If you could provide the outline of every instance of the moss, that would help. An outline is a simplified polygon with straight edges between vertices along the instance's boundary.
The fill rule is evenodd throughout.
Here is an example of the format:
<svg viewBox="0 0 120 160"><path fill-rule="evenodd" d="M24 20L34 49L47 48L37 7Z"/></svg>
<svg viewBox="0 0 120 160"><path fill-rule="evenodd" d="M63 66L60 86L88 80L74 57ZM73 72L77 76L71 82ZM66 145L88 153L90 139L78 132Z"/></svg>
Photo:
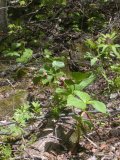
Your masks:
<svg viewBox="0 0 120 160"><path fill-rule="evenodd" d="M15 92L13 93L8 97L1 100L0 101L0 118L5 117L3 116L8 116L12 115L15 109L20 106L24 103L26 103L27 99L27 91L23 90L15 90L17 91L13 91ZM9 87L8 85L7 87Z"/></svg>

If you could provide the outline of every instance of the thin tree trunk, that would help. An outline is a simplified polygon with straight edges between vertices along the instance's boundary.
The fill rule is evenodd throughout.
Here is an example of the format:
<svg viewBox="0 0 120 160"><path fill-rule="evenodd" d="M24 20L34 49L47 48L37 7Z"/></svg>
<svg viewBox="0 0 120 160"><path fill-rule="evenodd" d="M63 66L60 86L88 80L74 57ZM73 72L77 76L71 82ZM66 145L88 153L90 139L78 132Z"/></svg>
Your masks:
<svg viewBox="0 0 120 160"><path fill-rule="evenodd" d="M0 39L1 41L4 37L5 34L6 36L7 30L7 0L0 0Z"/></svg>

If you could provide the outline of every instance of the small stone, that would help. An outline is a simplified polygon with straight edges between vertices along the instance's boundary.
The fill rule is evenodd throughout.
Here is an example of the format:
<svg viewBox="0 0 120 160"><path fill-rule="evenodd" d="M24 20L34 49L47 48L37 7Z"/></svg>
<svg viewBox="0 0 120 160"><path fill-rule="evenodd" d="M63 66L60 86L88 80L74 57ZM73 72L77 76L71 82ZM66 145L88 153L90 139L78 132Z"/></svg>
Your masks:
<svg viewBox="0 0 120 160"><path fill-rule="evenodd" d="M88 159L86 160L96 160L98 159L94 156L93 156Z"/></svg>
<svg viewBox="0 0 120 160"><path fill-rule="evenodd" d="M118 93L113 93L110 95L110 99L114 99L118 97Z"/></svg>

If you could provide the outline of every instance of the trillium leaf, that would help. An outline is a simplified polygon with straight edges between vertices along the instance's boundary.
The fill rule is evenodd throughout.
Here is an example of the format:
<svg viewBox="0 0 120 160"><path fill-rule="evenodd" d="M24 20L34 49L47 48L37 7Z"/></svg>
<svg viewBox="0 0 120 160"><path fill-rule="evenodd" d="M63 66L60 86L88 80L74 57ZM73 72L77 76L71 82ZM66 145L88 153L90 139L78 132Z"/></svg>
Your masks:
<svg viewBox="0 0 120 160"><path fill-rule="evenodd" d="M91 98L89 94L85 92L77 91L78 90L74 91L75 95L77 95L84 103L88 103L86 102L90 101Z"/></svg>
<svg viewBox="0 0 120 160"><path fill-rule="evenodd" d="M106 113L106 105L103 103L99 101L93 100L94 101L90 101L90 104L97 110L103 113Z"/></svg>
<svg viewBox="0 0 120 160"><path fill-rule="evenodd" d="M71 75L74 80L79 83L83 80L84 80L90 76L90 73L88 72L83 73L81 72L71 72Z"/></svg>
<svg viewBox="0 0 120 160"><path fill-rule="evenodd" d="M75 87L76 90L79 90L77 89L82 90L92 83L95 79L95 75L93 74L91 75L89 75L91 76L82 81L76 86Z"/></svg>
<svg viewBox="0 0 120 160"><path fill-rule="evenodd" d="M81 100L76 97L72 96L74 95L69 95L67 99L67 106L71 106L84 110L86 109L86 104Z"/></svg>
<svg viewBox="0 0 120 160"><path fill-rule="evenodd" d="M53 61L52 66L52 67L56 69L56 70L64 67L65 66L64 62L58 61Z"/></svg>
<svg viewBox="0 0 120 160"><path fill-rule="evenodd" d="M56 88L55 93L60 94L62 94L66 92L66 90L62 88Z"/></svg>

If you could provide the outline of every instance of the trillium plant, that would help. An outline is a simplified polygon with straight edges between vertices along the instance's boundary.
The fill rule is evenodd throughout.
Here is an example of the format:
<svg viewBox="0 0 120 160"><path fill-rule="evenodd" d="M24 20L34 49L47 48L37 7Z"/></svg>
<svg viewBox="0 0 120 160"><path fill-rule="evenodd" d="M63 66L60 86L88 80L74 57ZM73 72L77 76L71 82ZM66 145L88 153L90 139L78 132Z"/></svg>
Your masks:
<svg viewBox="0 0 120 160"><path fill-rule="evenodd" d="M92 100L92 99L88 93L76 90L72 93L74 94L70 94L67 99L67 106L73 106L73 107L81 109L83 111L85 111L88 107L88 105L92 105L94 109L95 108L97 111L104 113L106 113L106 107L104 103L96 100Z"/></svg>

